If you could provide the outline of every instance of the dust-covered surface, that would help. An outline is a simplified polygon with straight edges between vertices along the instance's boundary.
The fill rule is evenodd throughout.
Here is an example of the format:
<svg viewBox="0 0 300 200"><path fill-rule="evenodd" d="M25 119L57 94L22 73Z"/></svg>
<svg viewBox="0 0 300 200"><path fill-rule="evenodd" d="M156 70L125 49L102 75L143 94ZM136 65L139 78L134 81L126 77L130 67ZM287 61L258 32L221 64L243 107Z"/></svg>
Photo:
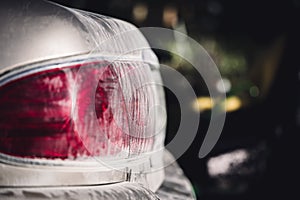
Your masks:
<svg viewBox="0 0 300 200"><path fill-rule="evenodd" d="M92 178L76 178L73 174L65 180L64 175L52 176L40 171L39 162L48 167L52 164L59 165L62 158L64 166L70 160L74 168L91 156L103 159L113 168L128 168L132 172L138 171L137 177L131 176L135 181L155 191L161 184L164 179L164 175L156 175L152 186L147 179L153 176L146 173L162 165L163 159L162 149L164 144L166 115L165 115L165 102L161 79L158 69L159 64L147 41L139 30L129 23L101 15L69 8L45 1L37 1L29 0L19 1L14 0L4 3L0 2L0 24L2 28L0 32L0 61L1 107L14 109L2 109L0 116L0 126L4 126L0 140L0 162L13 165L29 164L33 166L24 169L36 174L24 173L9 169L9 174L1 169L0 185L6 187L17 186L54 187L58 185L73 186L104 184L115 182L121 182L126 180L123 175L116 177L105 174L99 176L92 174ZM49 173L57 172L67 174L60 169L51 168ZM155 153L154 159L148 160L146 154ZM147 175L146 181L138 178ZM25 134L29 137L18 139ZM138 164L130 161L137 160ZM92 165L100 163L95 161ZM15 101L19 103L13 105ZM35 115L31 113L40 113Z"/></svg>
<svg viewBox="0 0 300 200"><path fill-rule="evenodd" d="M50 199L61 200L75 200L79 199L90 200L102 199L106 200L153 200L160 199L164 200L181 199L195 199L191 184L184 175L177 163L173 163L173 164L165 168L165 172L166 176L163 183L156 193L149 190L136 183L131 183L125 182L121 183L97 186L69 187L54 187L32 188L0 188L0 200L14 200L18 199L27 200L40 200ZM166 151L164 158L165 162L171 159L172 155Z"/></svg>
<svg viewBox="0 0 300 200"><path fill-rule="evenodd" d="M191 184L184 174L182 170L176 162L171 165L165 168L165 178L163 183L156 193L159 198L163 200L183 199L187 200L192 199L196 199ZM169 163L168 161L173 158L172 157L172 156L167 150L164 156L165 163Z"/></svg>
<svg viewBox="0 0 300 200"><path fill-rule="evenodd" d="M130 183L130 184L124 182L116 184L100 186L73 187L69 188L68 187L60 188L52 187L54 188L26 188L6 189L2 188L0 191L0 195L1 199L9 200L22 199L28 200L31 199L41 199L70 200L74 200L78 199L91 200L101 199L108 200L119 200L136 199L151 200L158 199L154 193L144 188L137 184Z"/></svg>

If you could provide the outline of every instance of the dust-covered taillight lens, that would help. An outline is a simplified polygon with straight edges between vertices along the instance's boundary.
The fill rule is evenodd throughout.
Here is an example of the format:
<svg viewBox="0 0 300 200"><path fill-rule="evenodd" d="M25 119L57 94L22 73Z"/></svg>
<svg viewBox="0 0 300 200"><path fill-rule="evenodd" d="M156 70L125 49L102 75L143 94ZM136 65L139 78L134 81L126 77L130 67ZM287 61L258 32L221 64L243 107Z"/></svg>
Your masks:
<svg viewBox="0 0 300 200"><path fill-rule="evenodd" d="M73 159L95 156L100 157L128 157L146 152L153 151L157 143L162 143L164 133L159 131L164 127L157 127L159 123L154 119L157 115L156 106L164 103L159 100L158 85L153 77L153 73L149 65L141 62L135 62L117 61L113 62L95 60L69 64L54 65L50 67L26 70L9 76L1 82L0 89L0 153L11 156L24 158Z"/></svg>

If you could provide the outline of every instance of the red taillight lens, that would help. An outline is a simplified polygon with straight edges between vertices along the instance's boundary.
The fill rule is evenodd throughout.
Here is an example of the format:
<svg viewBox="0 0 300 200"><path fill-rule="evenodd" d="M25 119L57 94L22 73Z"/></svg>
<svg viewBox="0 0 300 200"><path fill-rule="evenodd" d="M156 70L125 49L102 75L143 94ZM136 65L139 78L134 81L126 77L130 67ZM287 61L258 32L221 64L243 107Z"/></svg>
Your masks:
<svg viewBox="0 0 300 200"><path fill-rule="evenodd" d="M155 95L150 87L137 88L141 83L151 79L149 66L145 64L120 62L111 63L105 62L89 62L91 63L77 64L56 68L20 76L12 81L6 83L0 87L0 153L19 157L38 158L51 158L74 159L79 157L96 156L124 155L137 154L151 149L153 142L151 130L155 130L148 119L150 112L149 108L155 104ZM134 131L134 135L128 135Z"/></svg>

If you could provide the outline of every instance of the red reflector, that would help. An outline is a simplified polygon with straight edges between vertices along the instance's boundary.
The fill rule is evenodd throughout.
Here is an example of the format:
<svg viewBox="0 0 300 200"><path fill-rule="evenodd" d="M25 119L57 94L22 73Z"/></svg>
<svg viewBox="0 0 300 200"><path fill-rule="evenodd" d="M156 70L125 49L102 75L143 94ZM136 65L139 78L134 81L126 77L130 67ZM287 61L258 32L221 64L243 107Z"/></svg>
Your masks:
<svg viewBox="0 0 300 200"><path fill-rule="evenodd" d="M110 65L104 62L81 64L48 70L24 76L0 86L0 153L21 157L34 158L49 158L74 159L78 157L95 156L107 156L128 153L136 153L144 151L152 147L152 137L145 138L128 135L129 131L141 131L140 136L146 136L145 129L140 129L136 127L145 127L146 120L143 116L147 116L148 108L152 105L150 90L144 89L133 94L134 98L129 100L123 97L124 92L120 84L133 84L129 81L144 81L142 77L149 77L148 65L135 65L124 63ZM139 70L140 74L130 73L125 83L119 80L122 74L138 67L143 69Z"/></svg>

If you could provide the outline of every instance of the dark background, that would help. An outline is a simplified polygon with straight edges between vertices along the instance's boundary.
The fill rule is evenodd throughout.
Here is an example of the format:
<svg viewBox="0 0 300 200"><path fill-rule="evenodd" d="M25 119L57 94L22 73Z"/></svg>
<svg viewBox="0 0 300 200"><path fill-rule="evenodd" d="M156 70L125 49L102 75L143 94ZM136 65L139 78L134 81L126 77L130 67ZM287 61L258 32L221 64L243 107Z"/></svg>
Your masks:
<svg viewBox="0 0 300 200"><path fill-rule="evenodd" d="M299 52L300 0L275 1L242 0L206 0L164 1L145 0L141 1L129 0L113 0L109 1L91 0L56 0L56 2L69 6L119 18L130 22L140 27L147 26L165 27L185 32L200 43L213 58L222 74L231 84L227 94L228 98L233 97L239 100L240 104L233 103L233 108L228 111L224 128L221 137L213 151L205 159L198 159L198 153L210 118L210 108L200 109L201 114L200 127L197 137L189 149L178 161L191 181L199 199L288 199L298 195L298 164L299 159L298 140L300 117L299 93L300 89ZM173 55L164 52L156 51L161 62L173 66L179 71L184 74L193 86L199 98L205 99L208 95L206 87L201 78L194 72L189 64L176 60ZM166 91L168 112L168 130L166 143L172 139L180 121L180 115L176 98L170 91ZM213 162L212 158L218 158L223 155L227 156L227 160L232 169L217 175L210 172L208 162ZM236 163L232 156L238 150L247 151L248 159Z"/></svg>

